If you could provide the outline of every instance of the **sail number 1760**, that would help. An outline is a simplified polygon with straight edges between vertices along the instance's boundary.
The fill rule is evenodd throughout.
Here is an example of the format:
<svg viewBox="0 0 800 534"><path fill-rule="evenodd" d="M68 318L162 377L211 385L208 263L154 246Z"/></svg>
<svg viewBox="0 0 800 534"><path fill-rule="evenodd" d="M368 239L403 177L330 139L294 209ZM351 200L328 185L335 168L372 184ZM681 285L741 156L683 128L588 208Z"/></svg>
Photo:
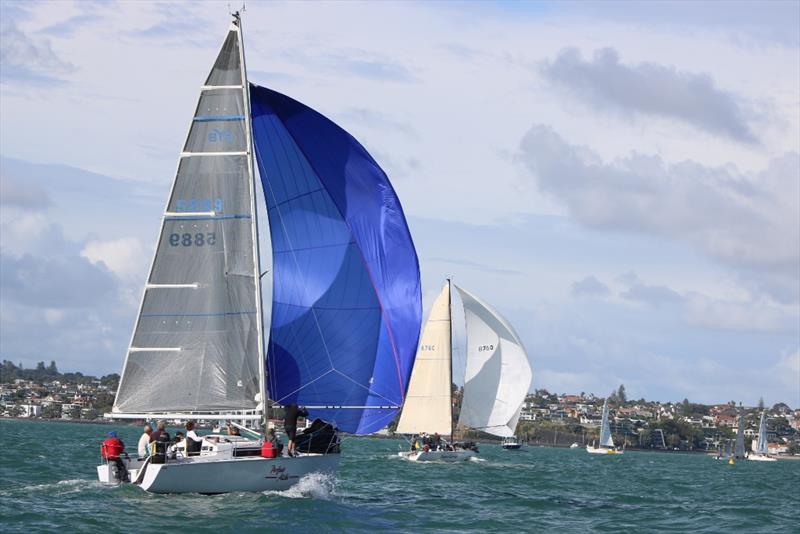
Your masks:
<svg viewBox="0 0 800 534"><path fill-rule="evenodd" d="M190 246L197 246L214 245L216 241L215 233L210 233L172 233L169 237L169 244L174 247L181 246L187 247Z"/></svg>

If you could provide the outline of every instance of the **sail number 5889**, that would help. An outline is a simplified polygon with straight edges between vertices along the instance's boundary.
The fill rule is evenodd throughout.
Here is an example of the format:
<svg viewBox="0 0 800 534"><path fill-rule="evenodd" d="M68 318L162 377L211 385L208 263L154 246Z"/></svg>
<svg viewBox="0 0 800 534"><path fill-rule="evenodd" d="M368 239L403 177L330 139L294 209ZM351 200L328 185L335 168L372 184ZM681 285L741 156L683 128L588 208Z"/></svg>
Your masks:
<svg viewBox="0 0 800 534"><path fill-rule="evenodd" d="M169 237L169 244L174 247L181 246L197 246L214 245L216 241L215 233L185 233L181 234L173 233Z"/></svg>

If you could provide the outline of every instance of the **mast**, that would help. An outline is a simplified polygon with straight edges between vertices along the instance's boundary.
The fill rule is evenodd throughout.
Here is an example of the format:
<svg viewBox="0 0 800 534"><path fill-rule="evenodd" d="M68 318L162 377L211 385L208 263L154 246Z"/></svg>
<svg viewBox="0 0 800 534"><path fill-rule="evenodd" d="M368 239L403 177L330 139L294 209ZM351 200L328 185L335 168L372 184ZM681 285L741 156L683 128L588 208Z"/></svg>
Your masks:
<svg viewBox="0 0 800 534"><path fill-rule="evenodd" d="M453 332L452 309L452 294L451 279L447 277L448 287L448 311L450 326L450 355L449 362L450 376L448 386L447 384L450 402L450 418L451 434L450 432L451 441L455 441L455 433L453 417L452 389L453 379ZM463 396L462 398L462 405L463 403Z"/></svg>
<svg viewBox="0 0 800 534"><path fill-rule="evenodd" d="M251 209L251 229L253 241L253 255L256 314L258 354L259 392L262 408L263 434L266 435L268 424L268 409L266 381L266 370L264 350L263 321L261 282L260 248L258 228L258 216L253 156L253 136L249 86L246 67L242 29L240 12L236 11L233 15L235 24L238 29L238 35L241 71L242 71L242 85L247 137L247 163L248 167Z"/></svg>

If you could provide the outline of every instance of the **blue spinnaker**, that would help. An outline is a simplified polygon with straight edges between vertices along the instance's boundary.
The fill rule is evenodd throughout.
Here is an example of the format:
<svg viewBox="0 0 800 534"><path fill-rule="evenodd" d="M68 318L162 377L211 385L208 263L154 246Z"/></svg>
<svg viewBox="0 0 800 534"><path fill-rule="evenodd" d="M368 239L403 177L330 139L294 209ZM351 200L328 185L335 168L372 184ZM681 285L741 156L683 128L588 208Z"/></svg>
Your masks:
<svg viewBox="0 0 800 534"><path fill-rule="evenodd" d="M318 112L284 95L263 87L251 85L252 126L257 160L269 215L273 265L273 300L267 360L269 395L277 403L351 408L310 409L311 415L336 424L341 430L358 434L372 433L386 426L396 415L403 402L415 356L421 324L421 292L418 260L399 200L385 173L356 139ZM352 408L364 406L385 406L378 409Z"/></svg>

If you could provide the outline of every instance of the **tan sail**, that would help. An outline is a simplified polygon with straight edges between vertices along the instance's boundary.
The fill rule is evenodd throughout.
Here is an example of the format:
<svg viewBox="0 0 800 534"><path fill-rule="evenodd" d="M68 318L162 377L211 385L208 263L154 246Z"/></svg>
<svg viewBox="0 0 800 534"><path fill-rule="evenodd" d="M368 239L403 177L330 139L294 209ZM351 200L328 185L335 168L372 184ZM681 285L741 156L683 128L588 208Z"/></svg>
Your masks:
<svg viewBox="0 0 800 534"><path fill-rule="evenodd" d="M447 281L433 305L422 335L410 381L402 413L396 431L405 434L414 434L425 432L431 434L450 435L452 419L451 362L451 330L450 285Z"/></svg>

